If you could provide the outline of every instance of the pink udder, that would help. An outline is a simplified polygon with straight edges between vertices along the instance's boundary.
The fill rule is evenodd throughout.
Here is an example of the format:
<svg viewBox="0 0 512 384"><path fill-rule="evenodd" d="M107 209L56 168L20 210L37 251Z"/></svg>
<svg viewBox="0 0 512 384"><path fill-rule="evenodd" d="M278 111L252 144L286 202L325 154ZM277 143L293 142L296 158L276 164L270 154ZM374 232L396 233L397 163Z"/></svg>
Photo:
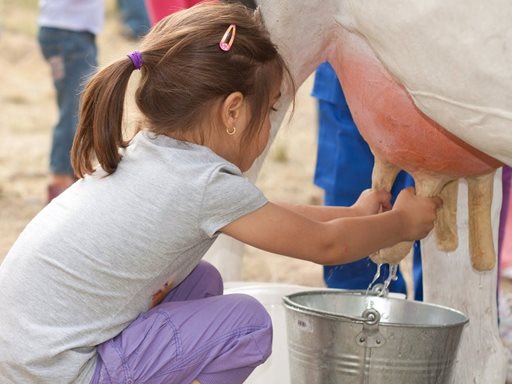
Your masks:
<svg viewBox="0 0 512 384"><path fill-rule="evenodd" d="M360 53L350 52L346 49L333 59L332 64L340 79L355 122L362 135L375 153L392 163L410 172L419 172L444 175L454 178L484 174L502 165L500 162L477 150L451 134L421 112L414 104L412 99L403 86L394 81L383 66L374 57L367 57Z"/></svg>

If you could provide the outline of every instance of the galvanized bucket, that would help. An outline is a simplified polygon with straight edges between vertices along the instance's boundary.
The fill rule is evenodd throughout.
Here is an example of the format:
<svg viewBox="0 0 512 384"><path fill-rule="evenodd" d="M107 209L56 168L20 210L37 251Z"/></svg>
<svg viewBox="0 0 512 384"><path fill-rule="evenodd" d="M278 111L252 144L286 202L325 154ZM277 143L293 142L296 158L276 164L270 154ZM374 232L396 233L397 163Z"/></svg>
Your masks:
<svg viewBox="0 0 512 384"><path fill-rule="evenodd" d="M291 383L298 384L449 384L462 330L468 319L464 314L449 308L425 303L393 298L376 297L359 291L317 290L291 294L283 298L285 307L288 339Z"/></svg>

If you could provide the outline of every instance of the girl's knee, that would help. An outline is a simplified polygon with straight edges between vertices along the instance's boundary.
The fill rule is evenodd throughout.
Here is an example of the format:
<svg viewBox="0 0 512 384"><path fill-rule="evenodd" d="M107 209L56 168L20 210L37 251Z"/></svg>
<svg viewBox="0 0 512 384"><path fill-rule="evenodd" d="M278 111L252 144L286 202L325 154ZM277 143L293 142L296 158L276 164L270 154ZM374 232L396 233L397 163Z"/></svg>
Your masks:
<svg viewBox="0 0 512 384"><path fill-rule="evenodd" d="M256 325L263 327L272 327L272 322L270 316L268 312L262 304L255 298L249 295L236 293L237 294L232 294L224 295L224 297L229 297L232 301L232 305L242 314L248 319Z"/></svg>
<svg viewBox="0 0 512 384"><path fill-rule="evenodd" d="M254 331L252 334L253 339L261 355L258 364L261 364L265 362L271 354L272 350L273 331L271 318L269 313L259 301L254 298L249 296L247 304L251 313L253 313L253 320L260 328Z"/></svg>
<svg viewBox="0 0 512 384"><path fill-rule="evenodd" d="M219 271L211 264L203 260L198 264L193 273L197 273L200 277L200 281L208 282L207 291L205 297L222 295L223 291L223 282L222 277Z"/></svg>
<svg viewBox="0 0 512 384"><path fill-rule="evenodd" d="M254 319L259 322L263 327L271 329L272 327L272 321L270 315L266 309L261 302L260 302L255 298L251 296L246 297L247 302L248 310L254 314Z"/></svg>
<svg viewBox="0 0 512 384"><path fill-rule="evenodd" d="M232 317L237 319L238 324L235 326L242 332L237 336L239 339L239 347L243 350L251 351L247 356L247 366L255 367L265 362L272 352L272 343L273 333L271 317L265 308L258 300L251 296L243 294L231 294L223 296L231 300L231 308L234 312Z"/></svg>

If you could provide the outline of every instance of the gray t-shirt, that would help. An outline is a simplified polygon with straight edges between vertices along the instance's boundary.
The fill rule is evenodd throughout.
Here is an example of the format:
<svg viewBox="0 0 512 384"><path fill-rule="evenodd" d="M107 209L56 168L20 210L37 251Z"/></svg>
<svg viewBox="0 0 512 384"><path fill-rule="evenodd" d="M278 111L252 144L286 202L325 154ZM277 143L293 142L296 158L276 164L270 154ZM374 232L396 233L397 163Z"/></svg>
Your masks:
<svg viewBox="0 0 512 384"><path fill-rule="evenodd" d="M267 201L261 192L243 176L240 170L205 147L178 141L164 136L155 136L147 132L140 132L128 147L115 173L106 177L100 171L79 181L42 210L26 227L0 267L0 383L90 383L95 365L95 346L117 335L141 313L159 302L168 290L181 282L198 263L216 238L218 229L263 206Z"/></svg>

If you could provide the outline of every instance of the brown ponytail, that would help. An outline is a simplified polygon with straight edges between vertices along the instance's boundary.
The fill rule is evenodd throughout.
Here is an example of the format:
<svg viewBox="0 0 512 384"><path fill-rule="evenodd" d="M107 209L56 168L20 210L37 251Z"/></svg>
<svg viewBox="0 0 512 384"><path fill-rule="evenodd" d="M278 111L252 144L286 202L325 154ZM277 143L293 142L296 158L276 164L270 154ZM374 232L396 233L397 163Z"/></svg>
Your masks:
<svg viewBox="0 0 512 384"><path fill-rule="evenodd" d="M122 121L125 95L129 79L133 69L133 62L128 57L112 64L99 71L87 84L81 98L79 121L71 152L71 158L74 171L77 176L81 177L94 171L94 163L96 159L103 169L109 174L115 171L121 158L120 149L126 147L127 143L123 138Z"/></svg>

